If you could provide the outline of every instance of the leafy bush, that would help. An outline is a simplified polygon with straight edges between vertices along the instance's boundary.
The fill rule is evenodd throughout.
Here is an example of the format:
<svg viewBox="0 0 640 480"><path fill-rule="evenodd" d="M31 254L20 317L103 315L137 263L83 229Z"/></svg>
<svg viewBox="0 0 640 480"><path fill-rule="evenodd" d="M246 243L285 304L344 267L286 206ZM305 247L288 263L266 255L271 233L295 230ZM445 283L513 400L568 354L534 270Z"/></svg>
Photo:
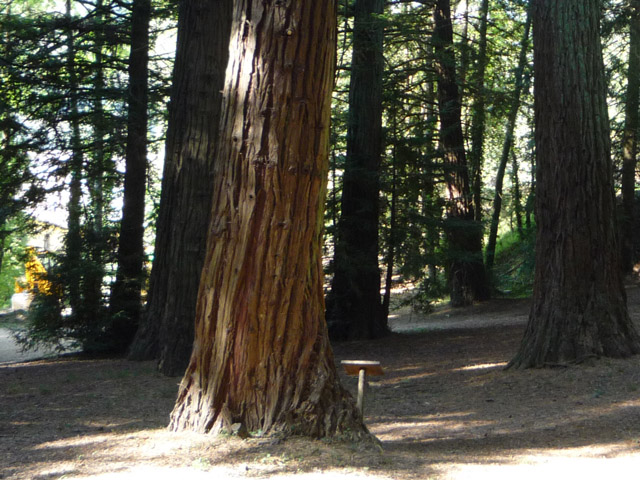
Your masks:
<svg viewBox="0 0 640 480"><path fill-rule="evenodd" d="M535 227L524 230L521 237L516 230L509 232L501 237L496 246L496 253L492 279L494 286L498 293L513 297L527 297L532 294L535 268Z"/></svg>

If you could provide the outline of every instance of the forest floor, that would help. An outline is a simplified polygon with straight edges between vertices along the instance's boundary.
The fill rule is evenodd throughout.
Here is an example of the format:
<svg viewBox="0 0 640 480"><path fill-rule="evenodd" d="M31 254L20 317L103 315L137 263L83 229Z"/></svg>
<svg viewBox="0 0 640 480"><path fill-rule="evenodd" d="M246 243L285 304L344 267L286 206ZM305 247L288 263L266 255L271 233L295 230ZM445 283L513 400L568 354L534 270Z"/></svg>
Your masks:
<svg viewBox="0 0 640 480"><path fill-rule="evenodd" d="M500 299L456 311L443 307L428 317L400 309L390 321L397 333L378 341L338 343L334 348L337 362L343 359L380 360L386 375L371 379L365 406L365 422L382 443L380 448L342 442L317 441L295 438L280 442L262 438L213 437L186 433L170 433L165 429L180 379L157 375L153 362L136 363L123 360L90 360L71 357L0 365L0 478L17 480L74 479L235 479L239 478L310 479L479 479L576 478L587 479L636 476L640 459L640 356L625 360L592 360L580 365L552 369L515 371L503 369L518 347L528 315L529 301ZM640 328L640 287L631 284L627 289L631 316ZM342 380L350 391L355 392L358 380L343 375Z"/></svg>

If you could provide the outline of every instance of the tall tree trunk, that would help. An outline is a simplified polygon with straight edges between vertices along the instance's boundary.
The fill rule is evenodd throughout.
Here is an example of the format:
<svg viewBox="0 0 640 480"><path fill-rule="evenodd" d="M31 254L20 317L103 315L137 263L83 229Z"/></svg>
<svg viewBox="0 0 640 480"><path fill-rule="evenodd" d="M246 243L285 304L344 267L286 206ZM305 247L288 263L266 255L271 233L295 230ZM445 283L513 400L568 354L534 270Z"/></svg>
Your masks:
<svg viewBox="0 0 640 480"><path fill-rule="evenodd" d="M104 271L103 255L105 246L104 235L104 175L106 163L105 144L106 127L103 101L105 94L104 61L104 34L101 27L107 21L103 0L98 0L95 9L95 16L98 27L95 32L95 42L94 47L95 57L94 66L95 70L94 89L93 135L94 139L93 156L91 164L88 168L87 180L90 186L89 191L91 198L91 215L89 219L87 245L91 262L86 264L83 288L83 300L85 312L93 318L98 318L103 307L102 290Z"/></svg>
<svg viewBox="0 0 640 480"><path fill-rule="evenodd" d="M526 331L519 350L509 366L535 367L581 361L589 357L623 357L640 352L640 337L629 319L621 273L617 235L604 70L599 29L600 4L598 0L533 1L536 144L537 148L536 217L537 221L536 262L533 303Z"/></svg>
<svg viewBox="0 0 640 480"><path fill-rule="evenodd" d="M460 86L459 91L460 95L460 99L465 98L465 94L467 75L469 68L470 48L469 43L469 1L465 0L465 4L463 18L463 28L459 43L460 59L459 82Z"/></svg>
<svg viewBox="0 0 640 480"><path fill-rule="evenodd" d="M440 119L440 141L443 149L448 199L446 229L449 253L449 274L451 302L452 306L462 306L471 304L475 300L486 300L490 294L482 257L481 226L475 221L470 189L468 168L465 153L461 122L461 110L455 71L455 58L453 48L453 33L449 0L437 0L434 9L435 26L433 34L433 41L435 49L435 66L437 74L438 100Z"/></svg>
<svg viewBox="0 0 640 480"><path fill-rule="evenodd" d="M71 147L69 169L70 176L68 210L67 231L65 239L65 253L64 257L65 269L68 276L67 281L70 306L74 316L82 316L83 306L81 291L81 253L83 247L81 233L81 208L83 165L83 156L81 144L78 99L78 86L75 55L75 43L71 19L72 19L71 0L66 0L67 38L67 64L69 83L69 118L71 129Z"/></svg>
<svg viewBox="0 0 640 480"><path fill-rule="evenodd" d="M195 310L199 282L206 249L206 237L213 190L213 152L217 139L225 71L227 66L232 6L232 0L199 0L180 2L177 54L173 78L173 88L167 138L159 217L157 225L154 260L150 282L150 292L145 317L130 351L130 358L141 360L159 359L159 368L165 375L181 375L187 366L193 345Z"/></svg>
<svg viewBox="0 0 640 480"><path fill-rule="evenodd" d="M171 418L171 428L210 432L229 431L232 424L240 424L249 431L280 432L322 437L340 433L366 437L366 430L350 396L340 385L328 338L324 314L321 250L328 153L330 106L336 38L336 1L318 0L311 2L265 2L258 0L239 0L234 3L229 65L223 95L220 136L216 151L213 199L206 258L198 297L194 348Z"/></svg>
<svg viewBox="0 0 640 480"><path fill-rule="evenodd" d="M346 164L343 179L342 201L334 261L334 276L327 302L327 318L331 336L338 339L353 339L378 338L388 333L387 320L381 303L380 288L381 284L378 254L379 200L379 173L382 143L382 123L383 25L376 16L383 13L384 0L356 0L353 39L353 46L349 100Z"/></svg>
<svg viewBox="0 0 640 480"><path fill-rule="evenodd" d="M504 176L511 151L513 143L513 138L517 116L520 105L521 94L523 87L524 70L527 63L527 53L529 45L529 40L531 20L531 9L529 8L527 12L527 18L525 24L524 33L522 39L517 68L515 74L515 87L513 93L505 130L505 136L502 151L496 176L495 191L493 205L493 210L486 252L486 267L489 272L493 269L499 222L502 205L502 189ZM518 224L521 226L521 219Z"/></svg>
<svg viewBox="0 0 640 480"><path fill-rule="evenodd" d="M111 310L113 322L109 336L115 350L124 351L132 341L138 326L141 307L141 292L143 281L144 248L143 244L147 161L148 85L149 31L151 9L150 0L136 0L132 5L131 50L129 60L129 95L128 128L124 187L123 210L119 241L117 274L111 297Z"/></svg>
<svg viewBox="0 0 640 480"><path fill-rule="evenodd" d="M531 178L530 182L531 186L529 190L525 204L525 225L527 229L531 229L532 225L532 216L534 216L535 190L536 192L536 154L532 151L530 159L531 159Z"/></svg>
<svg viewBox="0 0 640 480"><path fill-rule="evenodd" d="M384 289L383 303L384 315L388 317L390 306L391 292L393 281L393 275L395 259L395 254L397 234L397 202L398 194L397 153L396 145L398 141L397 135L398 131L396 119L396 113L392 111L392 133L394 145L393 144L392 159L391 200L389 210L390 220L387 244L388 244L386 259L385 290Z"/></svg>
<svg viewBox="0 0 640 480"><path fill-rule="evenodd" d="M475 220L479 223L482 219L482 169L484 150L484 136L486 120L486 101L485 74L488 61L487 54L487 29L489 6L489 0L482 0L479 14L480 18L478 48L474 78L474 85L475 93L471 111L471 139L470 166L473 197Z"/></svg>
<svg viewBox="0 0 640 480"><path fill-rule="evenodd" d="M634 208L635 200L635 185L637 154L638 117L640 85L640 1L632 0L630 8L631 12L630 19L630 39L627 93L625 111L625 125L623 137L622 199L623 213L621 224L621 237L622 256L621 260L623 272L628 274L632 271L634 260L634 247L633 228L635 216Z"/></svg>

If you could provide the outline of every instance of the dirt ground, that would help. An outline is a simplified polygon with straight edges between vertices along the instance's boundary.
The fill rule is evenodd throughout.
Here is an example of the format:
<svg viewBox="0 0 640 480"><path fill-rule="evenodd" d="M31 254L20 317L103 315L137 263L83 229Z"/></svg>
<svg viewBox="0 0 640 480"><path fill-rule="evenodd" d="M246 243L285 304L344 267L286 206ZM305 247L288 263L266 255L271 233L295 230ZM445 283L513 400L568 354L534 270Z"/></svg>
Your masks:
<svg viewBox="0 0 640 480"><path fill-rule="evenodd" d="M69 358L0 365L0 479L76 479L212 479L239 478L426 479L599 478L636 476L640 460L640 356L626 360L596 360L575 367L508 372L502 369L516 351L529 312L527 300L496 300L454 312L445 308L427 317L401 310L390 321L397 333L380 341L339 343L334 347L337 363L342 359L380 360L386 375L372 379L365 403L365 422L381 442L381 447L294 438L284 441L169 433L165 428L180 379L158 376L152 363ZM640 287L631 285L627 290L631 315L640 325ZM355 394L357 379L345 376L342 381Z"/></svg>

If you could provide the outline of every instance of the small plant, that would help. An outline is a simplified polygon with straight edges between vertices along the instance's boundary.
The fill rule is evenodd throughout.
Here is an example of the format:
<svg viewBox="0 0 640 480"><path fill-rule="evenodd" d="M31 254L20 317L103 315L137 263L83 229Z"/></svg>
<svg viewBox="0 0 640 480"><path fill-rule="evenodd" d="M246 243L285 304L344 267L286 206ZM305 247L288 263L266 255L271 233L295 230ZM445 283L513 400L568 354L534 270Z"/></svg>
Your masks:
<svg viewBox="0 0 640 480"><path fill-rule="evenodd" d="M209 470L211 467L211 463L209 459L204 457L200 457L193 461L192 466L195 468L202 470Z"/></svg>

